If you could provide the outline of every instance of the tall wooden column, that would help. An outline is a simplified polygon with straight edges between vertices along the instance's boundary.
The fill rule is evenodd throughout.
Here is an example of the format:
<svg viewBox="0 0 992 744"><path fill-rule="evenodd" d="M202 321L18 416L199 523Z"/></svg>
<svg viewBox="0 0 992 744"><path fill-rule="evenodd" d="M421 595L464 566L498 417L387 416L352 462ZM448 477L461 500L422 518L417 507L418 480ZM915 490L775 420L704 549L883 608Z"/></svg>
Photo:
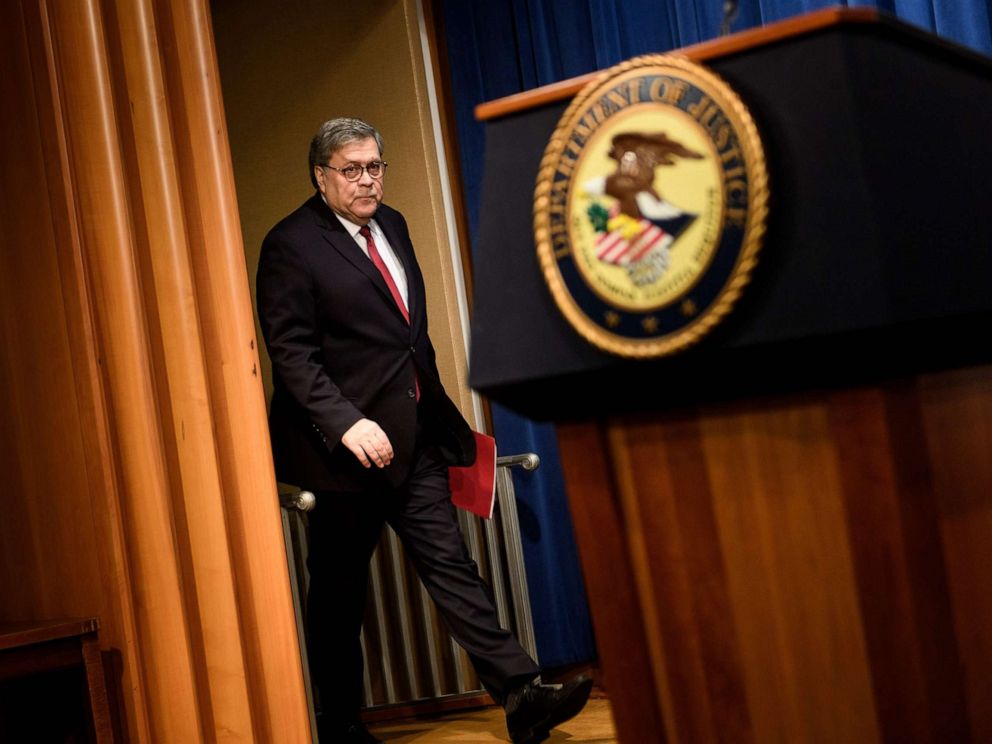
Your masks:
<svg viewBox="0 0 992 744"><path fill-rule="evenodd" d="M160 0L44 2L4 3L1 17L4 90L2 199L3 235L0 310L4 359L1 368L6 519L0 529L0 612L6 621L99 614L102 643L118 671L124 730L132 741L308 741L310 732L270 454L252 317L207 4Z"/></svg>

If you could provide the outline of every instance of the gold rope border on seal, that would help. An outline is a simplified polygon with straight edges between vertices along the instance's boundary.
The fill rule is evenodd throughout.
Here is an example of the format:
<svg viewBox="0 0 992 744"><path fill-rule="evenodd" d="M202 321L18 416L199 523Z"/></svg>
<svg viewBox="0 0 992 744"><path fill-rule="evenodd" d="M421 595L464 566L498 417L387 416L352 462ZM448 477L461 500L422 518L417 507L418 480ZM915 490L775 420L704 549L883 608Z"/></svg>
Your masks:
<svg viewBox="0 0 992 744"><path fill-rule="evenodd" d="M589 82L575 97L563 114L546 148L540 164L534 195L534 234L539 262L546 282L559 309L568 321L587 341L605 351L624 357L641 359L665 356L680 351L697 342L728 314L751 277L766 229L769 189L764 149L750 113L739 97L719 75L682 56L665 54L654 54L635 57L608 69ZM550 235L550 196L552 181L578 111L609 79L635 69L649 66L669 67L696 76L704 82L705 92L723 109L738 135L742 150L749 186L748 206L742 247L731 277L712 303L693 321L668 335L643 340L626 338L609 332L591 320L573 300L565 285L556 261Z"/></svg>

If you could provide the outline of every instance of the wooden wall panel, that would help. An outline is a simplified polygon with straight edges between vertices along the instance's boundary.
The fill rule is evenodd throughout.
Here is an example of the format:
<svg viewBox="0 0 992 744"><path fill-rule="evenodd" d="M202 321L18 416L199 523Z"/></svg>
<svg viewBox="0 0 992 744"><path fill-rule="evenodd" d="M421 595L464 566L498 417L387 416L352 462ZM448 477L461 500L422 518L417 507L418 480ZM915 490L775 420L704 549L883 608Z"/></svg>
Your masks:
<svg viewBox="0 0 992 744"><path fill-rule="evenodd" d="M86 424L76 406L72 351L67 331L71 324L72 302L63 296L58 237L47 192L50 175L45 166L45 143L39 130L30 53L24 33L26 22L17 4L6 4L0 17L0 47L4 72L0 87L5 112L0 119L0 139L11 144L3 150L0 187L5 198L0 201L0 230L5 240L0 255L0 417L0 447L4 462L3 513L0 530L1 614L7 620L23 617L38 607L49 613L63 612L70 607L99 608L100 596L86 596L86 583L99 575L96 557L90 485L87 473L83 431ZM63 554L48 559L48 545L63 542L80 558L71 562ZM72 494L72 498L56 503L59 494ZM34 389L35 396L19 395L20 390Z"/></svg>
<svg viewBox="0 0 992 744"><path fill-rule="evenodd" d="M792 394L605 421L567 424L559 428L562 454L604 670L643 656L651 666L637 677L606 677L612 698L622 699L639 685L659 691L654 700L670 740L691 742L978 741L989 738L989 702L983 686L991 678L992 472L986 452L992 431L992 367L887 382L853 389ZM620 640L602 619L620 596L639 617L643 634L626 631ZM620 706L615 712L622 741L639 741L644 710L633 715ZM611 478L593 478L595 442L606 443L601 466ZM617 500L616 519L603 519L603 508Z"/></svg>
<svg viewBox="0 0 992 744"><path fill-rule="evenodd" d="M78 212L82 253L93 289L93 306L105 361L107 399L115 431L115 458L121 479L125 537L131 577L142 598L135 606L142 673L153 738L195 741L202 735L200 710L193 675L189 633L182 591L180 557L175 544L174 517L151 360L125 178L118 135L119 121L112 101L112 85L106 52L106 31L97 2L55 4L40 20L51 32L50 78L58 105L55 113L64 129L60 165L73 178L67 200Z"/></svg>
<svg viewBox="0 0 992 744"><path fill-rule="evenodd" d="M160 3L158 17L162 27L170 109L172 115L191 259L204 344L216 439L216 454L220 465L245 652L247 656L254 729L261 741L301 742L309 740L309 723L296 625L272 461L249 284L209 9L205 0L176 0Z"/></svg>
<svg viewBox="0 0 992 744"><path fill-rule="evenodd" d="M111 440L90 291L84 265L74 185L67 162L53 38L44 5L8 3L2 5L3 92L1 184L4 244L0 250L0 315L3 319L3 352L0 368L4 401L2 463L8 486L2 492L4 519L0 521L0 612L5 621L96 615L102 620L101 636L128 703L125 730L133 741L147 740L147 721L142 704L143 683L136 646L136 626L129 594L129 569L125 561L116 467L111 458Z"/></svg>
<svg viewBox="0 0 992 744"><path fill-rule="evenodd" d="M115 90L122 119L122 143L128 163L129 192L134 220L136 257L145 280L142 287L149 315L150 347L154 358L177 534L187 549L180 551L186 583L191 590L185 594L197 681L202 696L206 730L225 731L224 739L243 740L251 735L252 724L231 554L214 431L200 314L194 285L178 171L184 162L177 157L160 55L163 35L151 2L137 0L108 9L108 46L115 61Z"/></svg>
<svg viewBox="0 0 992 744"><path fill-rule="evenodd" d="M5 241L0 254L0 384L2 465L13 486L3 491L4 520L0 520L0 619L26 620L95 614L101 618L101 642L112 663L128 741L307 741L309 730L291 597L267 434L247 284L206 7L200 2L81 0L57 3L25 1L2 4L0 27L4 71L0 93L17 114L3 117L0 214Z"/></svg>

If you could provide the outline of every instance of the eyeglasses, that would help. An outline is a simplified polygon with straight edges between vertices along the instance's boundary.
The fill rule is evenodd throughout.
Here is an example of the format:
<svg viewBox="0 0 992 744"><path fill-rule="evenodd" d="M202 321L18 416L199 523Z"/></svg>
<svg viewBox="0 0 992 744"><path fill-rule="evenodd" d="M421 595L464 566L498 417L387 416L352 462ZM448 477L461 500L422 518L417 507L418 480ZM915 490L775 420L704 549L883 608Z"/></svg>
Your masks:
<svg viewBox="0 0 992 744"><path fill-rule="evenodd" d="M388 164L386 162L375 160L364 166L353 163L340 168L330 165L322 165L319 167L329 168L343 175L347 181L352 182L358 181L365 170L372 179L380 179L383 175Z"/></svg>

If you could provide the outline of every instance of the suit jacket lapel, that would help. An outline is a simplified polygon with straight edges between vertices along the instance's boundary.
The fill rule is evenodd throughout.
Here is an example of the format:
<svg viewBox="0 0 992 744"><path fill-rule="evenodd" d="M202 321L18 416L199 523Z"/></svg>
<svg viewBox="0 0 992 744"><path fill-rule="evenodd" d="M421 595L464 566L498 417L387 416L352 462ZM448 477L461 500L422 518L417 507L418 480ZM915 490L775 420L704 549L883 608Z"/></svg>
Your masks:
<svg viewBox="0 0 992 744"><path fill-rule="evenodd" d="M318 193L310 200L316 215L316 220L329 244L362 273L370 279L384 299L402 321L406 323L386 283L378 269L359 246ZM408 285L413 284L409 280L408 258L401 255L400 259L408 275ZM394 248L396 247L392 233L387 231L387 237ZM408 304L412 304L412 299L408 290Z"/></svg>

